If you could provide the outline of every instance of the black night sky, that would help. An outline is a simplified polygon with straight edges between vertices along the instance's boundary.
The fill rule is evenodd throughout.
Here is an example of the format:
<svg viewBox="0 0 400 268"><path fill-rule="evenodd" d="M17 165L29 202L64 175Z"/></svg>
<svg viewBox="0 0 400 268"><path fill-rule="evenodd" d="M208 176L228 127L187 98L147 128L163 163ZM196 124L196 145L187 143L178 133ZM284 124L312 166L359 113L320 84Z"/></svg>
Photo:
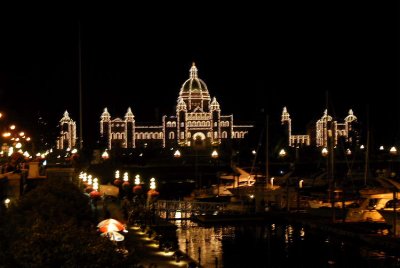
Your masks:
<svg viewBox="0 0 400 268"><path fill-rule="evenodd" d="M282 107L286 106L291 114L295 131L305 133L306 124L321 117L328 99L330 113L341 121L351 107L362 123L366 123L368 114L377 139L385 143L400 142L399 68L399 16L397 3L364 3L356 4L342 3L306 4L301 1L295 4L284 3L247 6L232 4L228 7L211 7L199 2L197 7L181 6L182 10L168 11L159 5L157 9L134 8L99 14L81 12L70 17L54 17L16 18L2 21L0 52L0 107L8 116L32 131L38 112L55 129L64 111L68 110L74 120L79 121L78 20L81 26L84 142L93 143L99 138L99 118L105 106L113 116L123 116L130 105L138 122L161 122L161 115L173 115L180 87L188 77L191 64L195 61L201 79L205 81L211 95L217 97L223 114L233 114L236 121L249 121L260 120L266 110L271 120L278 124Z"/></svg>

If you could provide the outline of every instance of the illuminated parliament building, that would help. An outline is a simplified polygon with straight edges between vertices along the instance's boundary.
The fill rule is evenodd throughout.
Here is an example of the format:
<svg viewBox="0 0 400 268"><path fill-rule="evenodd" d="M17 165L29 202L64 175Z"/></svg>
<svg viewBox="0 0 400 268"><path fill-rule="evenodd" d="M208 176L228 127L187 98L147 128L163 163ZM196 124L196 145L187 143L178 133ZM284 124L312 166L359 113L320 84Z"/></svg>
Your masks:
<svg viewBox="0 0 400 268"><path fill-rule="evenodd" d="M296 135L292 133L292 121L286 107L284 106L281 117L281 123L284 128L289 147L298 147L314 145L317 147L328 147L329 136L333 138L333 145L336 146L341 138L347 145L356 145L359 140L359 129L357 118L351 109L349 111L343 122L339 122L335 120L328 113L325 109L323 116L318 120L316 122L313 128L309 130L307 134Z"/></svg>
<svg viewBox="0 0 400 268"><path fill-rule="evenodd" d="M76 133L76 122L70 118L68 111L65 111L63 116L59 122L61 123L59 125L60 129L60 133L57 139L56 144L57 149L71 149L75 147L76 145L77 138Z"/></svg>
<svg viewBox="0 0 400 268"><path fill-rule="evenodd" d="M228 140L232 140L243 139L253 125L234 125L233 115L222 115L219 103L215 97L211 98L207 86L203 80L198 77L198 70L194 63L189 72L189 77L182 85L177 99L176 114L169 116L163 115L161 124L137 124L131 108L128 108L126 113L123 118L116 117L112 118L110 113L106 107L101 115L100 128L100 134L108 149L118 148L134 148L143 146L150 144L162 147L167 147L180 146L184 147L197 146L217 146Z"/></svg>

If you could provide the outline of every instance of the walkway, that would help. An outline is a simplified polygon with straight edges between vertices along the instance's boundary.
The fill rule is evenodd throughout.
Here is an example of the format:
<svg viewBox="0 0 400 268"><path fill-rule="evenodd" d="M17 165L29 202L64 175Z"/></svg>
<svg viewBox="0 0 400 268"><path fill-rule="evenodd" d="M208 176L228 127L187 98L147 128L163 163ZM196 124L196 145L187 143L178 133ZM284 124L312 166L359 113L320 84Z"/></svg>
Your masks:
<svg viewBox="0 0 400 268"><path fill-rule="evenodd" d="M152 267L162 268L193 267L197 266L189 266L189 263L193 261L184 254L183 254L181 259L177 262L174 257L174 252L170 251L166 252L159 249L158 241L152 239L138 227L134 226L127 226L128 233L124 234L125 236L125 244L128 250L134 250L136 254L135 254L139 259L141 267L145 268ZM110 214L110 217L125 223L125 220L123 214L118 201L114 201L112 202L107 202L106 206ZM102 209L102 205L100 205L98 209Z"/></svg>

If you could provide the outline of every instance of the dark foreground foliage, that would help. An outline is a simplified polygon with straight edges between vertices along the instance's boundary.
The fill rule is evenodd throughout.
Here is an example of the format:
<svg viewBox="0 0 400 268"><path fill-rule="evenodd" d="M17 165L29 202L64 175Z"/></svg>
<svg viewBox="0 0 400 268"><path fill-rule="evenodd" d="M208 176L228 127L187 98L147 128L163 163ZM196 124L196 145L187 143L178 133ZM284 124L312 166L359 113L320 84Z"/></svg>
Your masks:
<svg viewBox="0 0 400 268"><path fill-rule="evenodd" d="M116 244L106 238L100 236L96 229L90 205L90 200L75 185L68 181L51 179L25 195L0 218L0 267L124 267L133 266L134 256L123 254Z"/></svg>

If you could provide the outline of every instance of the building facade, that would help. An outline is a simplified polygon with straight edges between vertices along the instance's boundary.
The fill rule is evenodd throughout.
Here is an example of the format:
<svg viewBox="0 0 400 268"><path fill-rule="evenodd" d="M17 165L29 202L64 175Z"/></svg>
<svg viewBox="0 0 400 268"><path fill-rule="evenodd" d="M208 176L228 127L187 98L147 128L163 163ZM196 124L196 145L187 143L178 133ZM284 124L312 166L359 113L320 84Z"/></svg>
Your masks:
<svg viewBox="0 0 400 268"><path fill-rule="evenodd" d="M233 115L222 115L219 103L215 97L211 98L207 86L204 81L198 77L198 70L194 63L189 72L189 77L182 85L177 99L176 114L169 116L163 115L161 124L138 124L130 106L123 118L116 117L112 117L106 107L101 115L100 126L100 134L103 141L108 149L119 148L133 148L150 145L162 147L170 147L179 146L183 147L198 146L217 146L227 141L243 139L253 126L249 124L245 125L238 125L234 124Z"/></svg>
<svg viewBox="0 0 400 268"><path fill-rule="evenodd" d="M68 111L65 111L63 116L59 122L60 122L59 127L60 125L60 134L58 138L57 137L56 145L57 149L71 149L75 147L76 145L77 138L76 133L76 123L70 117Z"/></svg>
<svg viewBox="0 0 400 268"><path fill-rule="evenodd" d="M335 120L329 115L327 110L325 110L323 115L315 124L315 128L311 129L308 134L296 135L292 133L292 123L289 112L284 106L281 117L281 123L284 128L287 137L288 145L291 147L297 147L314 145L317 147L328 147L328 143L331 137L333 138L333 145L336 146L341 138L347 145L354 145L358 143L359 137L357 117L356 117L351 109L349 111L343 122L339 122Z"/></svg>

